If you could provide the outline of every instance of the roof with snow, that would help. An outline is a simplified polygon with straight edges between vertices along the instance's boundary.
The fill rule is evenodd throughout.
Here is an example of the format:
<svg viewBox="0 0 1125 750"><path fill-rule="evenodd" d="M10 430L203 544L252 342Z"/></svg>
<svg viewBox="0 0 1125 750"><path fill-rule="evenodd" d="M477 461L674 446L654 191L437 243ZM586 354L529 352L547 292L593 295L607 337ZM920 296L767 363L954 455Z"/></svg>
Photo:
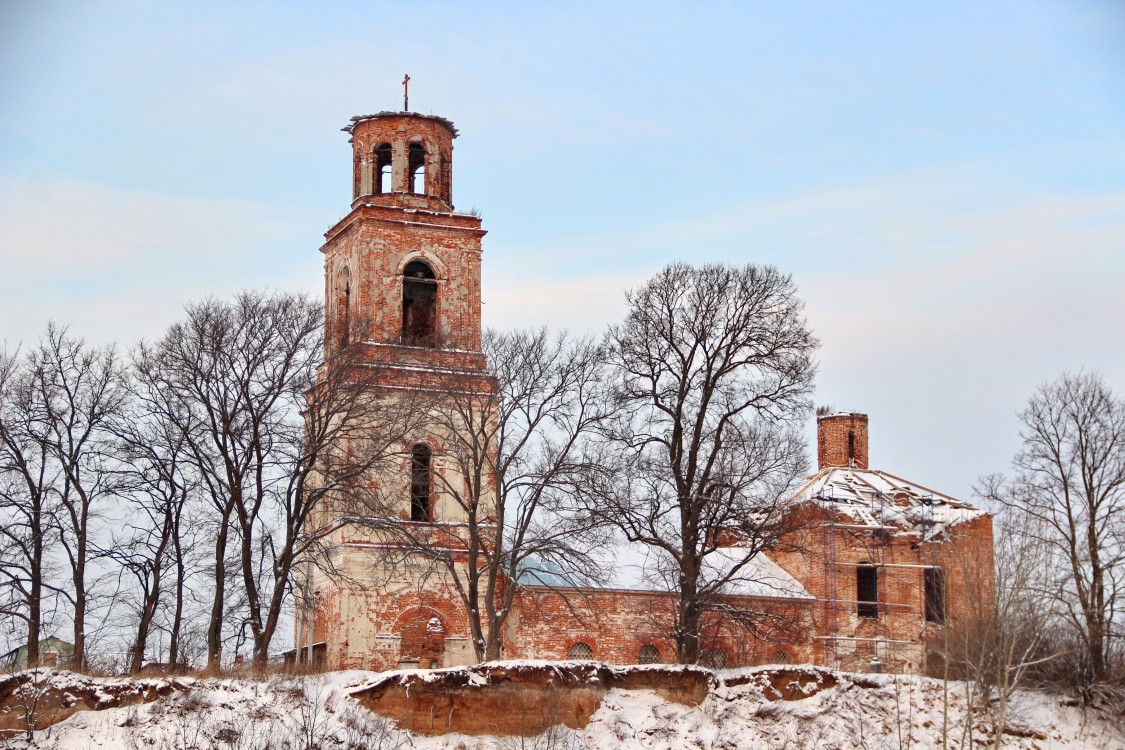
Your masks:
<svg viewBox="0 0 1125 750"><path fill-rule="evenodd" d="M895 528L908 532L921 533L925 539L938 536L948 527L984 516L986 512L975 508L966 502L882 471L844 467L826 467L811 477L793 497L792 502L796 503L810 501L833 510L859 525L874 528Z"/></svg>
<svg viewBox="0 0 1125 750"><path fill-rule="evenodd" d="M452 121L446 118L436 115L405 111L383 111L373 114L353 116L349 124L340 130L351 134L358 123L367 120L380 119L396 117L406 117L429 120L437 122L446 127L452 134L454 138L459 134Z"/></svg>
<svg viewBox="0 0 1125 750"><path fill-rule="evenodd" d="M795 578L783 569L764 553L751 554L743 547L720 547L704 557L701 584L729 578L720 590L725 595L734 596L800 599L814 599L813 595ZM656 593L668 593L676 590L675 585L658 573L659 565L652 565L650 559L652 552L637 544L623 544L614 550L615 565L612 570L610 579L603 583L592 582L577 574L566 571L557 566L534 559L527 560L520 570L519 581L524 586L555 588L579 588Z"/></svg>

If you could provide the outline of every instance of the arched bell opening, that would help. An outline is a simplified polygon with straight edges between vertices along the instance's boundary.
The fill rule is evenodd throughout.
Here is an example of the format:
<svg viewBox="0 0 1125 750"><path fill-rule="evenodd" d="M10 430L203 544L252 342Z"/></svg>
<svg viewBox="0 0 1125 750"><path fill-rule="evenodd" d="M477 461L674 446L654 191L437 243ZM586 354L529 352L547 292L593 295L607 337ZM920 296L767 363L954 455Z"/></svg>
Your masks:
<svg viewBox="0 0 1125 750"><path fill-rule="evenodd" d="M402 310L402 343L412 346L432 347L436 345L437 337L437 319L438 287L435 275L431 267L423 261L417 260L409 263L404 270L403 277Z"/></svg>
<svg viewBox="0 0 1125 750"><path fill-rule="evenodd" d="M374 149L374 171L373 194L387 194L393 191L393 170L392 166L393 156L391 144L383 142Z"/></svg>
<svg viewBox="0 0 1125 750"><path fill-rule="evenodd" d="M411 193L422 195L426 194L426 148L421 142L410 143L408 155L408 174Z"/></svg>

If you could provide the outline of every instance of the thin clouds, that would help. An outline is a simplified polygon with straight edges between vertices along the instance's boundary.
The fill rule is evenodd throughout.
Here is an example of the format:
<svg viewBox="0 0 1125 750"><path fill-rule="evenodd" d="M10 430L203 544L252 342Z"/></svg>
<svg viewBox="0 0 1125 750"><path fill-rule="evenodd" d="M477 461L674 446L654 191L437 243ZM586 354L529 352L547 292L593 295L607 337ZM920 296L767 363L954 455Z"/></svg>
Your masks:
<svg viewBox="0 0 1125 750"><path fill-rule="evenodd" d="M964 495L975 474L1003 468L1011 452L997 433L1015 434L1011 415L1032 386L1064 368L1091 367L1125 377L1122 334L1125 198L1121 52L1112 30L1122 11L1058 5L953 4L938 10L824 3L801 8L755 4L704 7L686 17L678 4L611 8L589 5L504 8L396 3L379 6L175 5L127 2L87 7L28 5L0 33L10 74L0 85L6 116L0 126L0 339L32 339L51 316L101 340L157 334L188 300L246 287L321 288L320 232L349 207L351 160L341 127L349 116L399 105L401 73L411 71L413 108L450 116L458 125L454 193L461 208L476 205L485 212L484 320L494 326L546 324L596 332L624 312L623 292L671 260L772 263L795 276L809 302L810 322L823 341L820 395L838 405L872 412L877 464L908 472L935 460L950 466L944 474L918 473L944 490ZM923 421L941 438L934 449L909 434ZM387 33L397 27L425 29L416 35Z"/></svg>
<svg viewBox="0 0 1125 750"><path fill-rule="evenodd" d="M3 337L11 343L35 338L48 318L75 322L96 339L154 333L178 316L180 306L190 298L252 286L293 282L293 258L282 249L295 243L310 245L308 263L297 260L302 276L315 272L320 264L315 252L318 221L314 217L242 199L214 199L115 188L62 175L54 179L0 178L0 236L4 237L0 299L0 317L4 322Z"/></svg>

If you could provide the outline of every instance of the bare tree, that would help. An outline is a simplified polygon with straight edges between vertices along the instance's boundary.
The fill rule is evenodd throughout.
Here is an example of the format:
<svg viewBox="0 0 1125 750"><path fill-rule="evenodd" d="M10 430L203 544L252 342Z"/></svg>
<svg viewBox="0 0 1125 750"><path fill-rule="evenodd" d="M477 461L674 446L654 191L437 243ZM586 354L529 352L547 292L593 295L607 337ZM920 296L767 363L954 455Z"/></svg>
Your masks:
<svg viewBox="0 0 1125 750"><path fill-rule="evenodd" d="M394 554L431 563L452 583L466 612L477 660L494 660L501 657L503 627L512 608L521 577L537 580L562 578L577 583L596 579L602 573L589 551L597 529L575 504L570 490L588 466L587 440L607 416L601 348L590 339L575 339L540 331L486 332L481 343L496 387L483 389L451 378L426 403L427 424L446 437L441 456L455 471L435 473L437 494L452 501L458 517L441 525L442 544L434 544L434 529L428 524L403 524L394 509L402 503L399 495L381 495L359 521L386 534L393 542Z"/></svg>
<svg viewBox="0 0 1125 750"><path fill-rule="evenodd" d="M189 536L185 527L185 515L191 498L199 492L199 480L191 465L187 434L182 428L182 419L168 419L169 411L177 409L176 398L147 378L131 380L134 397L131 406L112 427L118 439L114 451L118 460L119 492L124 502L121 526L123 533L114 533L107 555L119 565L121 572L132 576L140 595L137 606L135 631L130 651L130 673L138 673L143 666L150 635L170 588L173 599L170 628L169 662L175 666L180 660L179 646L184 616L184 589L186 582L185 545Z"/></svg>
<svg viewBox="0 0 1125 750"><path fill-rule="evenodd" d="M1099 376L1084 373L1076 375L1066 374L1039 389L1022 414L1024 446L1013 462L1019 473L1006 494L996 493L996 498L1028 513L1043 529L1040 537L1062 556L1064 575L1058 582L1056 601L1063 605L1062 612L1082 641L1089 676L1096 682L1107 680L1115 639L1120 639L1119 594L1123 580L1125 556L1125 402L1114 394Z"/></svg>
<svg viewBox="0 0 1125 750"><path fill-rule="evenodd" d="M23 599L30 604L42 601L45 513L49 506L52 518L50 526L56 533L70 571L70 586L55 589L70 602L73 625L73 668L82 669L85 663L85 626L90 602L89 569L94 551L92 522L97 509L115 493L107 466L107 423L120 413L128 399L122 366L113 347L92 348L51 323L37 346L27 356L13 382L16 395L4 429L7 469L17 477L22 492L8 503L20 520L6 539L20 548L29 587ZM29 624L39 616L28 610Z"/></svg>
<svg viewBox="0 0 1125 750"><path fill-rule="evenodd" d="M612 329L608 338L608 362L613 378L618 416L607 433L606 467L589 486L591 508L633 542L650 546L669 587L678 597L672 629L681 663L694 663L700 658L700 623L704 611L720 604L728 587L748 575L752 558L777 543L787 519L784 503L795 482L807 469L798 426L810 408L816 341L807 328L792 280L769 266L688 265L677 262L626 296L629 308L624 323Z"/></svg>
<svg viewBox="0 0 1125 750"><path fill-rule="evenodd" d="M0 594L0 614L26 624L27 665L32 669L39 665L39 645L45 605L60 592L48 574L50 562L45 553L48 538L55 530L54 506L50 492L56 481L58 468L52 461L31 374L18 356L4 352L0 354Z"/></svg>
<svg viewBox="0 0 1125 750"><path fill-rule="evenodd" d="M994 747L999 748L1014 691L1031 683L1044 666L1061 655L1050 635L1056 621L1050 604L1060 596L1057 577L1052 574L1050 551L1044 542L1040 522L1024 514L1009 510L996 515L995 577L988 568L992 555L980 560L967 560L955 568L956 586L962 593L963 611L952 613L941 632L941 641L930 646L937 648L944 676L973 681L970 692L991 721ZM977 492L985 497L994 496L997 477L986 477Z"/></svg>
<svg viewBox="0 0 1125 750"><path fill-rule="evenodd" d="M1016 474L1010 481L993 480L988 492L993 499L1032 518L1038 537L1051 551L1058 593L1054 600L1061 615L1078 636L1082 644L1085 680L1102 684L1110 678L1111 655L1121 636L1119 589L1125 581L1125 404L1099 376L1091 373L1067 374L1039 388L1020 415L1023 446L1012 461Z"/></svg>
<svg viewBox="0 0 1125 750"><path fill-rule="evenodd" d="M47 336L34 359L41 374L40 389L52 423L52 447L62 472L62 484L59 489L60 537L71 570L72 586L67 595L71 602L74 632L73 668L80 670L86 666L86 619L90 603L88 573L92 554L97 552L92 521L100 506L112 501L116 491L109 466L110 422L122 413L129 398L122 365L113 347L90 348L82 340L69 337L65 331L49 327Z"/></svg>
<svg viewBox="0 0 1125 750"><path fill-rule="evenodd" d="M293 568L332 528L311 522L316 507L353 484L391 453L397 454L402 429L395 421L401 412L388 401L371 397L381 369L352 361L346 351L317 367L323 348L323 307L302 295L243 292L231 304L210 300L187 307L187 320L173 325L158 343L137 349L137 376L153 390L163 392L171 401L161 406L162 416L184 437L187 454L213 512L213 595L208 633L208 667L220 664L228 598L226 586L232 542L240 586L242 628L249 631L255 662L264 663L292 588Z"/></svg>
<svg viewBox="0 0 1125 750"><path fill-rule="evenodd" d="M152 391L163 391L171 400L162 413L185 439L187 450L214 513L212 600L207 636L208 668L220 666L227 593L229 543L232 535L238 544L242 581L250 600L248 616L257 636L263 632L258 599L260 553L269 549L255 546L261 535L269 532L261 512L280 479L276 442L301 427L298 413L304 390L311 386L314 363L320 347L321 309L306 297L245 292L228 304L213 299L187 306L187 320L172 325L162 339L151 345L142 345L135 356L138 378Z"/></svg>

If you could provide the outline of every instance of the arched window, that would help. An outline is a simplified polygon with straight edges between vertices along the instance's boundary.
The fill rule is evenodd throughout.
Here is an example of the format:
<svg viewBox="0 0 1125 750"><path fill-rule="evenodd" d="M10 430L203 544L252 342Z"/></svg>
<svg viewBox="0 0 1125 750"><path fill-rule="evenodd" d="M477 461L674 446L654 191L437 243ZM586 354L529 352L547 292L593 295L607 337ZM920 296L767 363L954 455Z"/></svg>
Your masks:
<svg viewBox="0 0 1125 750"><path fill-rule="evenodd" d="M399 660L401 668L439 668L443 666L445 645L445 626L441 619L431 610L419 608L404 615L401 620L399 647Z"/></svg>
<svg viewBox="0 0 1125 750"><path fill-rule="evenodd" d="M701 657L700 662L702 665L717 670L726 668L728 661L726 652L721 649L715 648L707 651Z"/></svg>
<svg viewBox="0 0 1125 750"><path fill-rule="evenodd" d="M792 657L789 652L783 649L778 649L770 656L770 662L774 664L783 665L792 663Z"/></svg>
<svg viewBox="0 0 1125 750"><path fill-rule="evenodd" d="M392 146L388 143L381 143L375 149L375 172L373 190L374 194L384 194L392 192Z"/></svg>
<svg viewBox="0 0 1125 750"><path fill-rule="evenodd" d="M345 265L338 273L336 301L337 308L336 313L339 347L342 348L348 345L350 341L350 269Z"/></svg>
<svg viewBox="0 0 1125 750"><path fill-rule="evenodd" d="M646 644L639 649L637 664L652 664L659 663L660 659L659 651L654 645Z"/></svg>
<svg viewBox="0 0 1125 750"><path fill-rule="evenodd" d="M589 660L593 659L593 649L589 644L580 641L573 644L569 650L568 658L574 660Z"/></svg>
<svg viewBox="0 0 1125 750"><path fill-rule="evenodd" d="M847 449L848 453L849 467L854 467L855 463L855 435L854 431L849 431L847 439Z"/></svg>
<svg viewBox="0 0 1125 750"><path fill-rule="evenodd" d="M857 615L862 618L878 619L878 583L877 568L869 564L861 564L856 569L856 587Z"/></svg>
<svg viewBox="0 0 1125 750"><path fill-rule="evenodd" d="M425 194L426 190L426 153L424 145L416 142L410 144L409 149L408 171L411 185L410 192L417 194Z"/></svg>
<svg viewBox="0 0 1125 750"><path fill-rule="evenodd" d="M402 311L402 335L403 343L414 346L434 346L436 342L437 284L435 276L429 265L422 261L413 261L404 268Z"/></svg>
<svg viewBox="0 0 1125 750"><path fill-rule="evenodd" d="M427 443L418 443L413 446L411 464L411 521L426 522L431 521L432 469L432 449Z"/></svg>

